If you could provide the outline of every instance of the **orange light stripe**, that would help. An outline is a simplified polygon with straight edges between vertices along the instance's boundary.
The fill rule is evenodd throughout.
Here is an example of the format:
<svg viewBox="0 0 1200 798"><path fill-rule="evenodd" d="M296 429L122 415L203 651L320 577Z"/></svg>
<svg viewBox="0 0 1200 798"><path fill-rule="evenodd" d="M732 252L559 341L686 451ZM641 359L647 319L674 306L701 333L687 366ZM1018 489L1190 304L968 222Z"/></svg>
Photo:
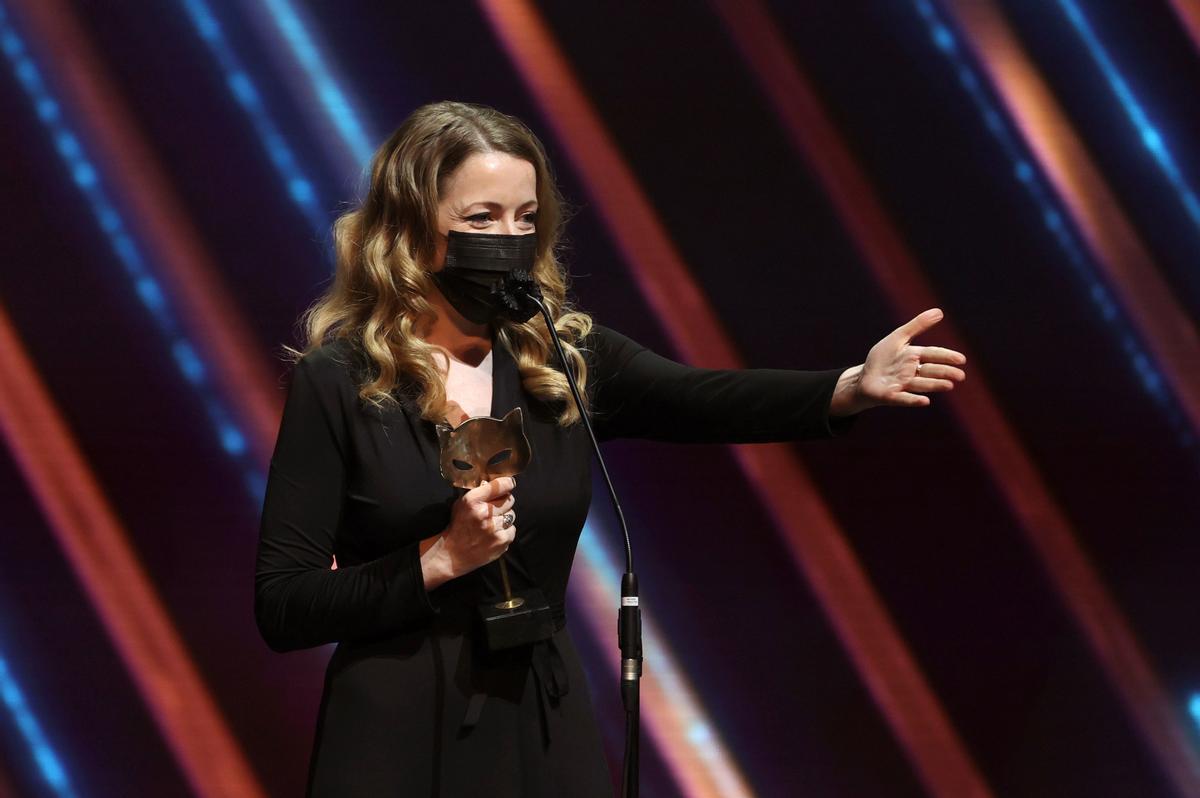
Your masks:
<svg viewBox="0 0 1200 798"><path fill-rule="evenodd" d="M974 357L971 380L958 387L949 403L976 451L1007 500L1049 576L1137 726L1182 795L1200 795L1200 763L1133 632L1079 544L1069 522L998 407ZM938 305L933 291L866 178L835 129L771 19L758 0L717 0L714 4L795 144L823 185L835 209L898 316L906 319L910 311ZM952 347L967 352L963 338L950 321L940 323L937 334Z"/></svg>
<svg viewBox="0 0 1200 798"><path fill-rule="evenodd" d="M60 544L189 782L200 797L258 796L263 794L188 655L114 513L20 341L5 311L0 307L0 430Z"/></svg>
<svg viewBox="0 0 1200 798"><path fill-rule="evenodd" d="M266 468L283 404L272 375L264 366L265 359L252 353L245 344L255 339L236 310L236 303L221 282L217 270L145 138L139 132L103 61L98 58L69 5L61 0L14 0L26 28L55 69L55 86L73 110L72 117L86 134L87 147L97 162L104 165L105 183L113 188L134 221L139 240L147 244L149 257L162 277L178 317L194 339L206 348L205 360L243 427L269 433L247 436L257 462Z"/></svg>
<svg viewBox="0 0 1200 798"><path fill-rule="evenodd" d="M1198 52L1200 52L1200 3L1195 0L1167 0L1171 6Z"/></svg>
<svg viewBox="0 0 1200 798"><path fill-rule="evenodd" d="M1092 161L1084 145L997 6L990 0L949 0L943 5L970 39L976 55L1040 165L1068 209L1100 267L1117 290L1124 307L1159 366L1193 428L1200 432L1200 338L1194 323L1176 301L1171 290L1160 275L1132 223L1122 211L1120 201Z"/></svg>
<svg viewBox="0 0 1200 798"><path fill-rule="evenodd" d="M680 793L691 798L751 798L754 794L735 760L730 754L718 730L704 712L702 704L652 617L644 616L642 622L648 658L641 688L642 718ZM620 600L618 587L612 579L602 578L602 569L594 567L577 568L571 576L571 598L584 606L583 618L593 638L604 651L606 663L616 682L621 676L621 660L612 612ZM713 738L700 745L692 744L688 734L697 722L702 722ZM594 527L584 529L584 535L597 535Z"/></svg>
<svg viewBox="0 0 1200 798"><path fill-rule="evenodd" d="M260 359L249 354L239 342L253 340L186 218L186 213L137 128L68 5L59 0L15 0L16 11L30 37L54 68L54 86L84 131L92 156L105 166L105 179L126 207L160 274L192 339L205 344L206 357L220 390L227 396L243 427L254 433L246 437L254 457L264 465L269 458L282 401ZM69 502L72 484L69 479L52 491L42 490L42 506L98 611L183 771L202 795L260 795L260 790L164 610L152 594L153 618L142 620L140 603L127 597L153 588L144 578L126 590L121 583L129 565L119 563L122 555L136 566L136 559L113 513L87 496ZM96 527L88 514L71 511L79 506L105 512L106 524ZM176 691L165 678L173 672L193 682ZM29 477L31 484L47 484L58 471ZM86 492L100 496L94 479L79 482ZM105 536L104 551L93 547L96 536ZM87 471L79 456L70 468ZM111 561L121 566L117 569L95 565ZM188 713L197 715L189 726Z"/></svg>
<svg viewBox="0 0 1200 798"><path fill-rule="evenodd" d="M619 250L629 264L647 264L634 270L641 290L661 320L695 318L696 324L665 324L679 351L695 362L716 368L734 368L740 360L709 304L690 275L677 250L585 95L537 11L527 0L480 0L479 4L541 108L546 119L584 183Z"/></svg>
<svg viewBox="0 0 1200 798"><path fill-rule="evenodd" d="M798 567L802 570L864 682L926 785L935 795L959 798L990 793L800 460L789 446L735 446L736 457L774 521ZM717 316L693 279L650 203L614 145L540 16L527 1L479 0L483 10L571 160L651 306L679 353L688 361L710 367L738 368L742 363ZM680 756L668 748L666 756Z"/></svg>

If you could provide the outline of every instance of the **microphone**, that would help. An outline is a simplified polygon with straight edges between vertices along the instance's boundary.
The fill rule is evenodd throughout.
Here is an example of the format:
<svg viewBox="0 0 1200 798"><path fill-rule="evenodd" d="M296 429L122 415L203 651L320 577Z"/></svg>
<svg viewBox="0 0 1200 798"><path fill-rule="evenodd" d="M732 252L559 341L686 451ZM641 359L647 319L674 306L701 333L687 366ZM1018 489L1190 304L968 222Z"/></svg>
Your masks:
<svg viewBox="0 0 1200 798"><path fill-rule="evenodd" d="M505 274L503 278L495 283L490 290L492 302L498 317L519 323L526 322L537 314L541 305L542 293L540 287L529 271L522 269L513 269ZM558 340L553 327L550 323L551 334Z"/></svg>
<svg viewBox="0 0 1200 798"><path fill-rule="evenodd" d="M540 287L528 272L519 269L508 273L493 291L503 316L517 322L526 322L540 311L555 346L577 408L587 433L623 534L626 565L621 581L621 602L618 612L618 641L621 654L621 695L626 714L626 738L622 798L636 798L638 794L639 746L640 681L642 673L642 637L638 582L634 572L631 539L624 515L576 382L551 315L544 302Z"/></svg>

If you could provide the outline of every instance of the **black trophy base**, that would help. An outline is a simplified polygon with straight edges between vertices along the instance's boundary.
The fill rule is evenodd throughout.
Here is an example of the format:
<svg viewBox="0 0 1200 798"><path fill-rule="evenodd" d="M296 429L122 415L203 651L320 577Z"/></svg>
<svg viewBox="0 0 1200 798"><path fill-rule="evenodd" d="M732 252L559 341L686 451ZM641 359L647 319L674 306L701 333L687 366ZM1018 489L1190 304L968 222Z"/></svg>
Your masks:
<svg viewBox="0 0 1200 798"><path fill-rule="evenodd" d="M551 637L555 631L552 613L542 591L536 588L515 592L510 600L499 597L479 605L478 609L484 634L489 650L497 651L535 642Z"/></svg>

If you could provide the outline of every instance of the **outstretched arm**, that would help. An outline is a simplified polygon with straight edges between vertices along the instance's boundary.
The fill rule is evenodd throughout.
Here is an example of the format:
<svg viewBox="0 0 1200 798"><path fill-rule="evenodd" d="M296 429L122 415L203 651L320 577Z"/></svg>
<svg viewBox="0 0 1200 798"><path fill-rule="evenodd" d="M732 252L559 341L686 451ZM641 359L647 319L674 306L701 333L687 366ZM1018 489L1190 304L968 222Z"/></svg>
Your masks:
<svg viewBox="0 0 1200 798"><path fill-rule="evenodd" d="M661 356L621 334L597 324L585 345L589 352L589 388L592 398L592 416L599 439L638 438L689 443L752 443L828 437L845 429L849 419L830 419L831 396L845 368L817 371L774 369L710 369L689 367Z"/></svg>

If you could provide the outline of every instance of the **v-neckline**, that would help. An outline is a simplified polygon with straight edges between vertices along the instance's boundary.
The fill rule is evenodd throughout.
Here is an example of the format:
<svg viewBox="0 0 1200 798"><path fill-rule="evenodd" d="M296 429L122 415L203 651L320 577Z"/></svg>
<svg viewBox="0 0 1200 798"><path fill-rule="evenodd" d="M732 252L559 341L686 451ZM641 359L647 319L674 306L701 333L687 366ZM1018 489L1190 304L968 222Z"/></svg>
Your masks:
<svg viewBox="0 0 1200 798"><path fill-rule="evenodd" d="M522 404L520 392L519 373L510 353L500 339L498 333L493 333L491 354L492 358L492 392L490 414L492 418L499 418L512 409Z"/></svg>
<svg viewBox="0 0 1200 798"><path fill-rule="evenodd" d="M494 418L502 418L504 414L519 406L523 407L523 400L518 369L511 353L501 341L498 332L492 331L492 347L489 354L492 359L492 388L489 415ZM415 421L426 422L431 434L438 423L423 418L414 403L409 403L408 408Z"/></svg>
<svg viewBox="0 0 1200 798"><path fill-rule="evenodd" d="M468 369L475 370L483 369L486 363L489 372L493 371L495 359L494 355L495 349L495 343L477 365L473 365L456 357L443 347L440 348L447 360L447 370L452 363Z"/></svg>

